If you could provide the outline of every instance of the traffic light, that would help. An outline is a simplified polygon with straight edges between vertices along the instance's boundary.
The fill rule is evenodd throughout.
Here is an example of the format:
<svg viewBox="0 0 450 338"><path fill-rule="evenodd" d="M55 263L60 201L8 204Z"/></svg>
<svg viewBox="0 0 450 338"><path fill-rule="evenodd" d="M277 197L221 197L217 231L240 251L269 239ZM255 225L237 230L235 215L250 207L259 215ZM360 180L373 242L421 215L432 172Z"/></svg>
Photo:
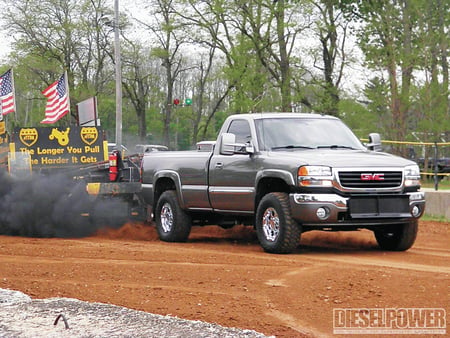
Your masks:
<svg viewBox="0 0 450 338"><path fill-rule="evenodd" d="M185 99L185 104L186 106L190 106L192 103L192 99L188 98Z"/></svg>

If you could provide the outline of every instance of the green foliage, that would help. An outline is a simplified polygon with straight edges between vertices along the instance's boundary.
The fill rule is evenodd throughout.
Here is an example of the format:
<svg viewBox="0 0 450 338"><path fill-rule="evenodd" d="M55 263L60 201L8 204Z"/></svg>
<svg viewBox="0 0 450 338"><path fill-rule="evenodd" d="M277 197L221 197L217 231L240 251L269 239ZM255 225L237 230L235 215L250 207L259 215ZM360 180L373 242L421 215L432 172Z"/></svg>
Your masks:
<svg viewBox="0 0 450 338"><path fill-rule="evenodd" d="M417 93L417 98L415 107L417 119L416 130L420 132L425 136L423 141L434 141L440 139L440 135L450 131L450 114L448 108L448 98L444 95L443 84L426 82L422 87L418 88ZM439 120L439 124L435 122Z"/></svg>
<svg viewBox="0 0 450 338"><path fill-rule="evenodd" d="M292 101L301 107L297 111L336 113L361 137L366 137L368 132L379 131L385 139L412 139L412 133L417 132L432 140L450 129L448 57L449 53L450 1L403 0L273 1L201 1L185 0L180 2L164 1L149 1L152 18L165 10L169 17L158 25L153 21L146 25L145 41L151 41L145 46L126 31L127 18L121 19L121 40L123 87L123 127L130 140L140 137L151 143L163 143L164 117L167 100L174 97L194 99L191 106L178 108L171 116L169 137L179 148L188 149L199 134L214 140L223 120L231 113L241 113L285 110ZM91 96L97 96L99 117L109 136L114 136L115 122L115 94L112 28L104 19L113 14L108 0L16 0L13 7L10 0L1 0L4 10L1 16L15 39L12 53L1 69L14 68L17 106L17 113L10 125L37 126L44 115L45 98L40 93L66 69L69 74L72 113L77 103ZM337 75L346 50L339 45L343 27L351 27L356 34L358 46L363 50L365 65L375 72L367 80L360 97L347 97ZM314 48L310 47L311 37L317 41ZM349 63L347 58L342 64L344 71ZM209 54L213 56L206 62L202 57ZM214 69L206 69L206 65L213 65ZM170 36L170 44L163 38Z"/></svg>
<svg viewBox="0 0 450 338"><path fill-rule="evenodd" d="M224 74L229 83L234 84L234 88L230 95L230 111L240 113L255 111L260 111L265 108L260 105L265 95L264 89L269 78L266 70L256 56L253 45L249 39L242 35L238 44L232 48L229 55L233 62L223 68Z"/></svg>
<svg viewBox="0 0 450 338"><path fill-rule="evenodd" d="M19 125L38 125L43 118L46 99L42 96L41 91L58 79L63 72L67 70L68 76L72 116L76 114L75 104L100 92L107 94L105 83L111 80L100 76L109 75L105 71L105 61L108 54L105 31L110 29L104 26L97 14L102 12L103 0L81 2L72 0L63 1L49 0L17 0L14 6L6 6L3 17L10 31L14 33L16 39L10 59L14 67L17 108L15 121ZM70 118L65 118L55 124L68 125ZM104 13L109 12L105 9Z"/></svg>
<svg viewBox="0 0 450 338"><path fill-rule="evenodd" d="M371 121L375 130L384 136L384 138L391 139L393 138L392 132L392 123L393 125L392 113L389 108L389 103L386 99L388 96L389 89L388 86L383 79L377 77L370 79L366 85L364 92L369 102L368 101L367 109L371 112L375 119Z"/></svg>
<svg viewBox="0 0 450 338"><path fill-rule="evenodd" d="M437 55L449 55L448 35L450 6L448 2L437 2L422 0L402 0L362 1L341 0L340 4L345 13L362 27L358 30L358 42L365 55L367 66L377 71L385 76L372 79L367 83L365 93L370 103L367 107L379 116L379 125L387 137L393 139L401 138L408 139L412 133L417 131L432 135L448 130L449 111L448 90L448 58Z"/></svg>
<svg viewBox="0 0 450 338"><path fill-rule="evenodd" d="M350 128L356 134L358 138L367 138L368 134L372 132L380 132L377 129L377 123L378 117L369 110L368 110L366 106L351 99L340 99L339 106L340 116L342 119Z"/></svg>

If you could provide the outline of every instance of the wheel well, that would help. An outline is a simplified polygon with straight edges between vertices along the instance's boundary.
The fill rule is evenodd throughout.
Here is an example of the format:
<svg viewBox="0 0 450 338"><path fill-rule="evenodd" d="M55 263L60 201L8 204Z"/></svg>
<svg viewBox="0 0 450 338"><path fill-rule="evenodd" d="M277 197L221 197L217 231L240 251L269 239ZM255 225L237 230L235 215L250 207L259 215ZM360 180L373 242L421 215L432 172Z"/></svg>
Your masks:
<svg viewBox="0 0 450 338"><path fill-rule="evenodd" d="M175 184L173 180L169 178L161 178L156 181L154 190L154 194L153 207L156 207L156 204L160 197L162 193L163 193L168 190L176 190L176 188Z"/></svg>
<svg viewBox="0 0 450 338"><path fill-rule="evenodd" d="M267 194L271 192L282 192L289 193L290 191L289 185L283 180L279 178L264 178L259 181L256 192L255 199L255 209L256 209L261 199Z"/></svg>

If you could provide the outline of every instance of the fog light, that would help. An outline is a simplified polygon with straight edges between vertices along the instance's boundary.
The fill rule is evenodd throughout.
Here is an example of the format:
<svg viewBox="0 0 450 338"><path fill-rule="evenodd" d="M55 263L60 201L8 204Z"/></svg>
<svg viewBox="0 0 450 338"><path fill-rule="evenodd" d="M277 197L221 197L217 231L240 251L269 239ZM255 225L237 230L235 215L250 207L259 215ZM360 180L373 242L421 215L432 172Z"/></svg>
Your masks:
<svg viewBox="0 0 450 338"><path fill-rule="evenodd" d="M415 207L414 205L411 212L413 216L414 217L418 217L420 215L421 211L419 207L415 205Z"/></svg>
<svg viewBox="0 0 450 338"><path fill-rule="evenodd" d="M329 216L329 211L328 209L324 207L321 207L317 209L316 214L319 219L324 220L328 218Z"/></svg>

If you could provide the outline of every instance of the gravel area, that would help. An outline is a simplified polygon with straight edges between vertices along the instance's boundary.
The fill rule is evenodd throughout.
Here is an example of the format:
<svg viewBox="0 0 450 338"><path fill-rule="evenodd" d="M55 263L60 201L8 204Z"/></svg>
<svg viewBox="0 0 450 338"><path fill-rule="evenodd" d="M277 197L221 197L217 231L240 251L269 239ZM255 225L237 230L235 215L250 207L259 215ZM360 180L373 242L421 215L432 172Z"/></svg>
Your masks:
<svg viewBox="0 0 450 338"><path fill-rule="evenodd" d="M76 299L68 298L52 298L39 300L33 299L22 292L4 289L0 289L0 337L27 337L56 337L60 338L69 337L181 337L246 337L251 338L268 337L255 331L224 327L204 322L184 320L174 317L157 315L108 304L84 302Z"/></svg>

